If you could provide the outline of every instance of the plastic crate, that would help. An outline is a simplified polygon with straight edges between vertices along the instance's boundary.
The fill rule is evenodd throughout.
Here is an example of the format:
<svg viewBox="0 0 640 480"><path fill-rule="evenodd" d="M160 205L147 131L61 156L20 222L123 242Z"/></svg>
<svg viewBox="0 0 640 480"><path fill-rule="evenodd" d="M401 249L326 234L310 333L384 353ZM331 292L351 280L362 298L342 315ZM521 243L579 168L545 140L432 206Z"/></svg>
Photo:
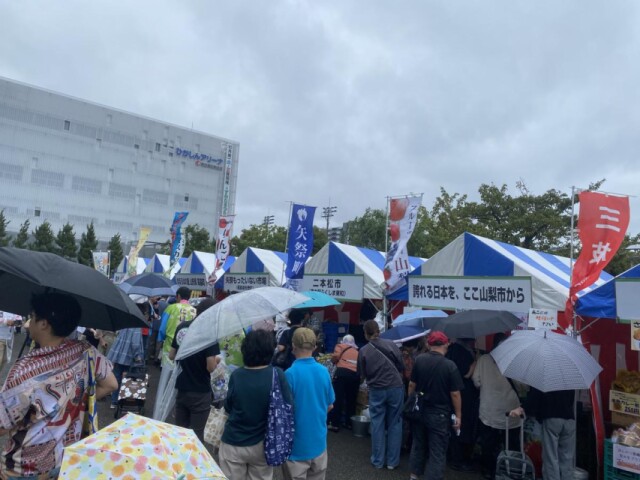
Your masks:
<svg viewBox="0 0 640 480"><path fill-rule="evenodd" d="M604 480L640 480L640 474L630 472L613 467L613 442L608 439L605 440L604 459Z"/></svg>

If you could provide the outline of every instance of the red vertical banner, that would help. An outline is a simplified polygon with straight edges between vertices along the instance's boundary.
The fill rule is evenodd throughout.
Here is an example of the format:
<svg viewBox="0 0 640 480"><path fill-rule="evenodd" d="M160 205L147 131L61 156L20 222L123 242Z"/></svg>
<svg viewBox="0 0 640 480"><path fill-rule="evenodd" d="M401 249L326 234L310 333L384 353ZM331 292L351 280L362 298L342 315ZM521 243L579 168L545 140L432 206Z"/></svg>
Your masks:
<svg viewBox="0 0 640 480"><path fill-rule="evenodd" d="M594 283L599 277L602 271L617 252L624 239L629 222L629 202L628 197L609 195L597 192L586 191L579 193L580 210L578 220L579 235L582 245L582 249L573 269L569 301L573 304L578 292Z"/></svg>

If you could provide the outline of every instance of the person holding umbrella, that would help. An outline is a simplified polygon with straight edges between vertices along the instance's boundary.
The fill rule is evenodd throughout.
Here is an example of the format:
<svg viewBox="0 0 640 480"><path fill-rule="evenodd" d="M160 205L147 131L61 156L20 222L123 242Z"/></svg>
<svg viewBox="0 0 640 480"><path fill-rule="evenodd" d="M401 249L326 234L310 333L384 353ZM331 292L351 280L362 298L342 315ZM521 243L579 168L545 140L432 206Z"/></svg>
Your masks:
<svg viewBox="0 0 640 480"><path fill-rule="evenodd" d="M519 417L526 413L530 416L534 416L542 425L542 472L544 480L569 480L574 478L574 465L576 430L576 425L574 412L575 390L563 390L547 392L542 392L532 387L528 394L523 407L516 408L509 413L513 417Z"/></svg>
<svg viewBox="0 0 640 480"><path fill-rule="evenodd" d="M19 359L10 370L0 395L0 402L4 407L5 414L0 415L0 435L9 434L0 461L3 478L17 478L45 476L55 478L62 462L64 447L81 439L83 422L87 408L86 403L91 376L95 379L95 395L97 399L104 397L117 388L117 382L113 374L110 362L88 343L67 338L78 326L81 316L81 309L78 301L69 295L58 293L44 293L31 297L32 317L29 327L30 336L40 347Z"/></svg>

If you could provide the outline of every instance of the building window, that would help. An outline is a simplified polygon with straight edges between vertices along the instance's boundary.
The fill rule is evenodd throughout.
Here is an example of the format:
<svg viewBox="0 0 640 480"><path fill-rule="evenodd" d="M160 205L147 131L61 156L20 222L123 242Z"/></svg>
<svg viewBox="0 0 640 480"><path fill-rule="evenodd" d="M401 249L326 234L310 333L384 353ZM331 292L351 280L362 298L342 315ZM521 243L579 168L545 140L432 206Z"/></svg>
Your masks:
<svg viewBox="0 0 640 480"><path fill-rule="evenodd" d="M64 129L65 131L69 131L70 129L70 121L66 120L64 122Z"/></svg>
<svg viewBox="0 0 640 480"><path fill-rule="evenodd" d="M160 152L161 144L159 143L155 143L155 150L156 152Z"/></svg>
<svg viewBox="0 0 640 480"><path fill-rule="evenodd" d="M34 216L36 217L40 217L41 213L41 208L39 207L35 207L34 212Z"/></svg>
<svg viewBox="0 0 640 480"><path fill-rule="evenodd" d="M138 150L139 148L139 144L134 144L134 149Z"/></svg>

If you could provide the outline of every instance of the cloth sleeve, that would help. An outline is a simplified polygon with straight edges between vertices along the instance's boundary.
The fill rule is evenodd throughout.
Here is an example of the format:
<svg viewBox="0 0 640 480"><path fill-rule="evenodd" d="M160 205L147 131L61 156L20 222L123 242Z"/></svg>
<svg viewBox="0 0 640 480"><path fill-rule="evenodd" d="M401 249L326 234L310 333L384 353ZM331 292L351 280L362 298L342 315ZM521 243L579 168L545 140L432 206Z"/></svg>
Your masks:
<svg viewBox="0 0 640 480"><path fill-rule="evenodd" d="M132 333L132 350L134 362L135 364L135 359L137 358L144 359L144 350L142 332L142 328L136 328Z"/></svg>
<svg viewBox="0 0 640 480"><path fill-rule="evenodd" d="M450 375L451 381L450 390L451 392L464 390L464 384L461 376L457 366L452 362L450 364Z"/></svg>
<svg viewBox="0 0 640 480"><path fill-rule="evenodd" d="M159 342L164 341L164 340L166 336L166 331L168 320L170 316L170 311L171 309L167 307L164 312L161 318L161 323L157 338Z"/></svg>
<svg viewBox="0 0 640 480"><path fill-rule="evenodd" d="M213 357L221 354L220 349L220 348L218 343L215 343L209 347L208 346L205 350L205 356L208 357ZM175 336L174 339L173 343L175 344Z"/></svg>
<svg viewBox="0 0 640 480"><path fill-rule="evenodd" d="M94 347L90 347L92 348L92 354L95 359L95 372L96 380L104 380L113 370L113 364L103 355Z"/></svg>
<svg viewBox="0 0 640 480"><path fill-rule="evenodd" d="M476 388L481 388L482 384L483 374L484 368L486 361L486 355L482 355L479 359L472 375L472 379L474 384Z"/></svg>

